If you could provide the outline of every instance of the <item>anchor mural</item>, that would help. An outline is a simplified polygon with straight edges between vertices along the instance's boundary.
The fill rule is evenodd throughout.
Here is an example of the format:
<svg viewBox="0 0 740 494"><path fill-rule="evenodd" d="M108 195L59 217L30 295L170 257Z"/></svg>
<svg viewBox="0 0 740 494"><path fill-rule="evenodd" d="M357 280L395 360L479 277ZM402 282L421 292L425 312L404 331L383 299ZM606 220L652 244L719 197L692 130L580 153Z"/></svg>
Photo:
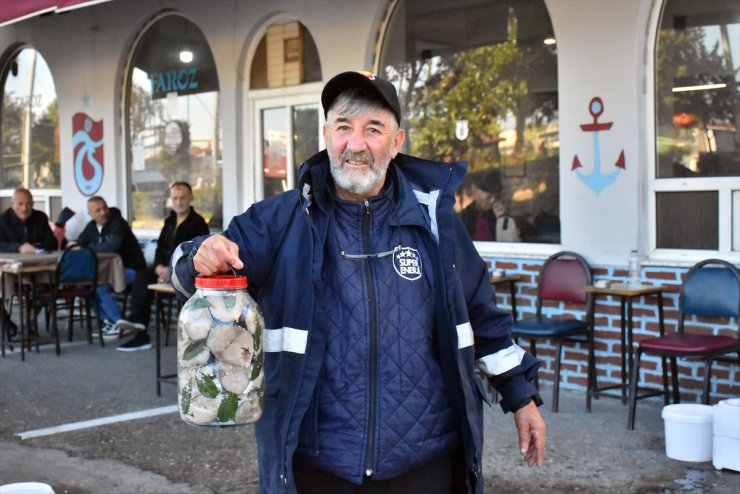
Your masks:
<svg viewBox="0 0 740 494"><path fill-rule="evenodd" d="M601 168L601 158L599 132L609 130L612 126L614 122L599 122L598 120L604 109L604 105L600 97L594 97L589 104L589 112L593 118L593 122L579 125L584 132L593 132L593 150L594 158L593 169L591 173L587 174L582 170L583 166L578 158L577 153L574 157L571 171L575 171L579 179L587 186L598 194L604 189L614 183L621 171L625 169L624 151L622 150L617 160L614 165L616 169L608 173L602 173Z"/></svg>

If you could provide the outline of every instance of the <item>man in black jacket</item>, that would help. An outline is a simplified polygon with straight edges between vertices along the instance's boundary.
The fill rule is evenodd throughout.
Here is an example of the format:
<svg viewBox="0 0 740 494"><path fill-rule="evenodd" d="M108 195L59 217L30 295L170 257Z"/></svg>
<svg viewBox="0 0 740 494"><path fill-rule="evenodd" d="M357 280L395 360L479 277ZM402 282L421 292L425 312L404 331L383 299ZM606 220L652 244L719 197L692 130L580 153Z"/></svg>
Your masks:
<svg viewBox="0 0 740 494"><path fill-rule="evenodd" d="M89 246L98 253L111 252L118 253L122 258L127 283L133 283L137 271L146 267L146 262L141 248L127 221L123 218L118 208L108 208L106 200L99 196L94 196L87 199L88 213L92 219L86 226L78 238L78 243L84 246ZM104 321L103 336L107 339L117 339L120 333L114 323L121 318L121 310L112 295L112 287L108 284L102 284L97 287L97 298L100 310L100 316Z"/></svg>
<svg viewBox="0 0 740 494"><path fill-rule="evenodd" d="M24 188L17 188L14 193L10 207L0 215L0 252L33 253L39 251L52 251L57 250L58 242L50 228L47 214L33 209L33 198L31 192ZM2 313L10 337L14 339L17 332L17 327L10 318L3 304Z"/></svg>
<svg viewBox="0 0 740 494"><path fill-rule="evenodd" d="M11 207L0 215L0 252L7 252L32 253L38 250L57 251L58 242L50 228L47 214L33 209L33 198L31 192L24 188L19 188L14 192Z"/></svg>
<svg viewBox="0 0 740 494"><path fill-rule="evenodd" d="M152 292L147 288L149 284L156 282L170 282L169 262L172 252L180 243L190 240L195 237L210 233L203 217L195 211L191 204L193 197L191 186L185 182L175 182L170 189L170 198L172 205L172 211L166 219L158 239L153 268L142 269L137 271L131 294L131 302L128 317L117 321L119 331L135 331L134 336L128 341L117 347L119 351L132 351L148 349L152 346L147 330L151 314Z"/></svg>

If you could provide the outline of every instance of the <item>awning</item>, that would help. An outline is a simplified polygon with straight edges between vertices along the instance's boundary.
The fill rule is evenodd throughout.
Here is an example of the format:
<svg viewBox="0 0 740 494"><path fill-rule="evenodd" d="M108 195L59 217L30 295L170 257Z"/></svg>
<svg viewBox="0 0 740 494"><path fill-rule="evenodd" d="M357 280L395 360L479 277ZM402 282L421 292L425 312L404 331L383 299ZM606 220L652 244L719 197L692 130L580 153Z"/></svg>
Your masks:
<svg viewBox="0 0 740 494"><path fill-rule="evenodd" d="M99 3L105 2L111 0L0 0L0 27L24 20L38 15L56 12L60 13L79 8Z"/></svg>

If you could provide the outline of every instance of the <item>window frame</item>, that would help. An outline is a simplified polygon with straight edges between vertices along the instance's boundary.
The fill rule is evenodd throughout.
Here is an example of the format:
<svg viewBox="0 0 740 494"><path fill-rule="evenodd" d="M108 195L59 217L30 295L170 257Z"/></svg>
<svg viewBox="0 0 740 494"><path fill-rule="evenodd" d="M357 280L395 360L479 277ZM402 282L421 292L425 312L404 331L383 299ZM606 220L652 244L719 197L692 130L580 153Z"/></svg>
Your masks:
<svg viewBox="0 0 740 494"><path fill-rule="evenodd" d="M325 120L320 101L320 96L323 86L323 82L317 82L281 88L252 90L248 92L249 108L249 114L246 121L252 122L253 127L251 152L247 150L246 162L255 164L251 168L252 172L251 183L244 188L251 196L246 198L248 203L252 203L264 199L264 185L261 112L266 109L279 108L288 108L287 133L292 136L293 126L292 111L293 107L308 104L318 104L319 114L318 130L319 146L318 152L325 148L322 130ZM286 178L288 179L289 188L295 187L294 167L293 158L294 154L293 139L288 139L286 151L288 157ZM249 181L249 177L244 178Z"/></svg>
<svg viewBox="0 0 740 494"><path fill-rule="evenodd" d="M472 241L481 257L529 259L539 259L546 258L562 249L565 239L563 226L564 214L564 198L562 193L564 181L562 172L563 168L563 156L560 152L558 157L559 189L559 195L558 199L560 212L559 217L561 221L560 228L560 243L554 243L483 241ZM382 74L383 70L381 66L382 50L385 45L387 35L397 9L402 0L388 0L388 5L378 26L373 48L372 71L376 74ZM554 24L553 19L547 6L546 0L544 2L551 25ZM408 152L408 136L402 152ZM557 88L559 93L559 77L557 77ZM560 117L559 125L563 124Z"/></svg>
<svg viewBox="0 0 740 494"><path fill-rule="evenodd" d="M679 262L694 263L707 258L718 258L734 263L740 263L740 251L733 249L733 234L740 235L740 226L733 232L733 223L740 223L740 218L734 218L733 203L733 193L740 195L740 179L735 176L726 177L666 178L658 178L657 173L658 152L657 79L658 42L664 8L669 0L654 3L649 22L649 34L646 39L645 60L646 128L646 168L642 173L647 187L638 194L647 194L645 200L647 215L641 228L647 228L648 247L650 262L665 263ZM718 250L663 248L657 248L657 194L664 192L691 192L712 191L718 193ZM736 238L734 243L740 246L740 239Z"/></svg>

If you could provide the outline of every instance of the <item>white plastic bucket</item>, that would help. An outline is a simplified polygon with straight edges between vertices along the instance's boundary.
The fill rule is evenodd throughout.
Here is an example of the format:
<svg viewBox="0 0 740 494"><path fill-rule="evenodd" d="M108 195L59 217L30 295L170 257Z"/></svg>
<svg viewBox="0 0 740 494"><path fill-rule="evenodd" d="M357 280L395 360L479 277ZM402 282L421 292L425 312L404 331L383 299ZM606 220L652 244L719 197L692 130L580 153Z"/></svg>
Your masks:
<svg viewBox="0 0 740 494"><path fill-rule="evenodd" d="M719 469L729 469L740 472L740 398L721 400L720 402L713 406L714 411L713 426L713 453L712 460L714 468Z"/></svg>
<svg viewBox="0 0 740 494"><path fill-rule="evenodd" d="M712 461L712 439L713 407L708 405L692 404L673 404L664 407L661 415L664 420L666 455L670 458L682 461L694 462Z"/></svg>
<svg viewBox="0 0 740 494"><path fill-rule="evenodd" d="M10 484L0 485L0 494L55 494L51 486L47 484L39 482L22 482Z"/></svg>

